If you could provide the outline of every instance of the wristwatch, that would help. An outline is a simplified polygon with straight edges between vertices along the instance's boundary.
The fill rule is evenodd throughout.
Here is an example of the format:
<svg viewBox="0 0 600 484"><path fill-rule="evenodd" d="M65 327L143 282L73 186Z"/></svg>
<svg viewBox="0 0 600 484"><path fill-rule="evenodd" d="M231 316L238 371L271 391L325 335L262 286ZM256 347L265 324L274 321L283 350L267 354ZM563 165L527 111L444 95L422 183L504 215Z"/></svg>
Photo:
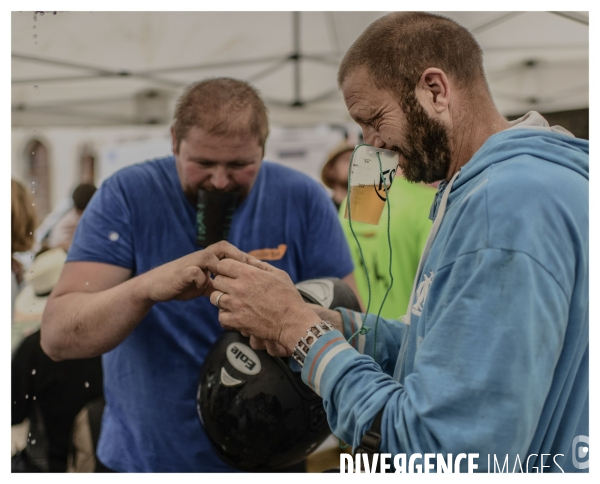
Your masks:
<svg viewBox="0 0 600 484"><path fill-rule="evenodd" d="M315 324L308 329L306 336L301 338L296 345L293 351L292 356L298 364L302 367L304 366L304 362L307 354L318 338L335 329L329 322L323 320L320 322Z"/></svg>

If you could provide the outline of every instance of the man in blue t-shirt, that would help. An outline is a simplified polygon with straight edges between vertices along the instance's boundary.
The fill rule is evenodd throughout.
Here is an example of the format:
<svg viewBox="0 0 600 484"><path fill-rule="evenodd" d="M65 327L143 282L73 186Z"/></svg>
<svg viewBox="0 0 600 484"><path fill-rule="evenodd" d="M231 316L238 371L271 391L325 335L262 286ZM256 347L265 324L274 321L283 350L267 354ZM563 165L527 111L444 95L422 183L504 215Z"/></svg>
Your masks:
<svg viewBox="0 0 600 484"><path fill-rule="evenodd" d="M256 90L242 81L222 78L200 82L190 86L178 101L172 132L174 156L138 164L119 171L103 183L89 205L77 229L63 273L48 301L42 324L42 348L53 359L83 358L103 354L106 404L97 452L99 461L110 470L138 472L223 472L232 470L213 452L198 419L195 403L198 377L203 360L222 330L218 320L218 310L207 298L213 291L211 275L220 259L228 257L245 263L249 254L284 270L294 282L319 277L340 277L354 287L351 257L334 209L324 189L303 174L262 160L268 129L266 109ZM197 243L197 190L238 193L238 204L232 216L228 239L204 248Z"/></svg>

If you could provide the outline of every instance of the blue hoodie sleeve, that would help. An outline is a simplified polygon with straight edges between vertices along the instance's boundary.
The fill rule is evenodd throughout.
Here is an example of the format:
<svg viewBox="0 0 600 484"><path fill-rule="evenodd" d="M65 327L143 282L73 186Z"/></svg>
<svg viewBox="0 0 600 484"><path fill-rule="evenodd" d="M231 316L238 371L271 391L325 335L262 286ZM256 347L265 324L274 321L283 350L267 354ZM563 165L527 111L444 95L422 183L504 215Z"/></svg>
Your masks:
<svg viewBox="0 0 600 484"><path fill-rule="evenodd" d="M404 334L405 324L398 320L379 318L374 314L367 314L365 320L365 314L342 308L335 309L341 313L343 321L343 329L344 336L351 346L360 353L372 357L386 374L393 375L402 339ZM366 334L356 334L363 325L363 318L365 327L370 328ZM375 341L378 346L375 351Z"/></svg>
<svg viewBox="0 0 600 484"><path fill-rule="evenodd" d="M356 447L379 410L384 406L381 451L392 453L469 453L525 455L538 424L543 405L548 393L563 341L569 306L568 297L548 271L528 254L500 249L483 249L460 256L453 264L439 270L435 282L444 286L445 299L439 299L430 318L431 324L416 351L414 372L408 375L403 385L384 373L372 359L357 353L344 341L336 340L334 332L318 340L309 353L302 374L304 381L323 397L330 425L335 435ZM485 283L492 275L495 279L494 292ZM487 464L481 457L479 471Z"/></svg>

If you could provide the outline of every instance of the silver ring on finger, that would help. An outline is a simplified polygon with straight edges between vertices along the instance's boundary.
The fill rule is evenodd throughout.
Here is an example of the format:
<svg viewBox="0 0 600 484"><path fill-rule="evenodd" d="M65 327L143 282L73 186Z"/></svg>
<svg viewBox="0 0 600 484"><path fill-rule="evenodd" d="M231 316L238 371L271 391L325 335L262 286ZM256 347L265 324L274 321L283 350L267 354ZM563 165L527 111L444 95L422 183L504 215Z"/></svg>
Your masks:
<svg viewBox="0 0 600 484"><path fill-rule="evenodd" d="M216 306L220 309L225 309L221 307L219 303L221 298L225 293L224 292L220 292L222 293L217 297L216 302Z"/></svg>

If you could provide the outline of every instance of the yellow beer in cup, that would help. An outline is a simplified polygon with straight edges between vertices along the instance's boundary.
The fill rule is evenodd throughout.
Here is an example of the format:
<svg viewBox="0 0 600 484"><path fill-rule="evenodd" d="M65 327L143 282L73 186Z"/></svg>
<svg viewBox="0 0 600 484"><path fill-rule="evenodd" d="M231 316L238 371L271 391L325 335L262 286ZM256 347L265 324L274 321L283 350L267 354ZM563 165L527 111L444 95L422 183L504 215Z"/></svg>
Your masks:
<svg viewBox="0 0 600 484"><path fill-rule="evenodd" d="M365 145L360 145L353 151L350 167L350 192L349 201L351 220L378 225L386 200L386 188L389 192L398 167L399 157L398 153ZM346 207L345 218L348 219L348 209ZM381 159L381 171L379 161Z"/></svg>

